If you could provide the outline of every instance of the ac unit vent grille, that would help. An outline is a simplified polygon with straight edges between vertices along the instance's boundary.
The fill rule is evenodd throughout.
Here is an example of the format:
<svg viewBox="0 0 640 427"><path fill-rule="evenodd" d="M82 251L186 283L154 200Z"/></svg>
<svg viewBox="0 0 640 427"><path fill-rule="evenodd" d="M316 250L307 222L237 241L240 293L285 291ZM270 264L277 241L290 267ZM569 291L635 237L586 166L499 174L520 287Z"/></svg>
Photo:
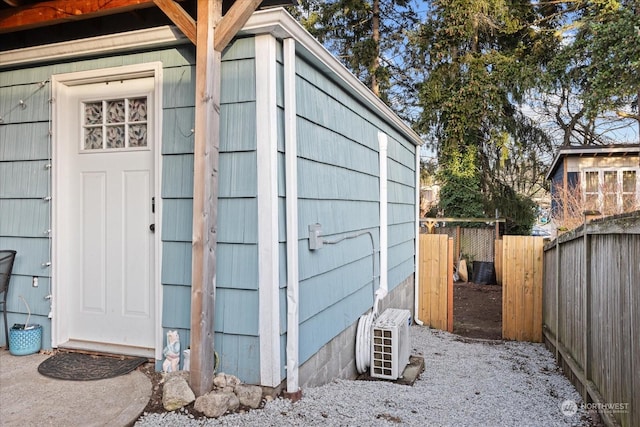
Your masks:
<svg viewBox="0 0 640 427"><path fill-rule="evenodd" d="M394 380L400 377L409 361L409 326L410 312L407 310L393 309L387 309L378 317L372 326L371 371L371 376L374 377Z"/></svg>

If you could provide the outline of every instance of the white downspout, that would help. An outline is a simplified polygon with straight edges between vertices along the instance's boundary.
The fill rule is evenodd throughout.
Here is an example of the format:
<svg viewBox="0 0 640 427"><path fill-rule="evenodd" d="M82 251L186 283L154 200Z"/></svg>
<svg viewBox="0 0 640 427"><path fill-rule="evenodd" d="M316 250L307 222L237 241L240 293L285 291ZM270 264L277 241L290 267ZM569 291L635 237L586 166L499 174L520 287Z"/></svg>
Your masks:
<svg viewBox="0 0 640 427"><path fill-rule="evenodd" d="M418 144L415 148L415 209L415 258L414 289L414 315L413 317L416 324L423 325L423 322L418 317L420 289L419 283L420 273L419 275L420 260L419 251L420 229L420 196L421 182L420 177L421 173L420 150L421 148Z"/></svg>
<svg viewBox="0 0 640 427"><path fill-rule="evenodd" d="M284 80L285 152L286 229L287 273L287 329L286 346L287 392L292 395L299 391L298 373L299 369L299 313L298 309L299 297L298 244L298 218L297 161L296 100L295 39L289 38L283 41Z"/></svg>
<svg viewBox="0 0 640 427"><path fill-rule="evenodd" d="M380 210L379 214L380 218L380 234L379 238L380 258L380 279L379 288L376 292L376 298L374 304L374 312L377 316L380 301L387 295L388 291L388 184L387 180L388 174L387 169L388 147L388 138L386 134L382 132L378 132L379 152L379 176Z"/></svg>

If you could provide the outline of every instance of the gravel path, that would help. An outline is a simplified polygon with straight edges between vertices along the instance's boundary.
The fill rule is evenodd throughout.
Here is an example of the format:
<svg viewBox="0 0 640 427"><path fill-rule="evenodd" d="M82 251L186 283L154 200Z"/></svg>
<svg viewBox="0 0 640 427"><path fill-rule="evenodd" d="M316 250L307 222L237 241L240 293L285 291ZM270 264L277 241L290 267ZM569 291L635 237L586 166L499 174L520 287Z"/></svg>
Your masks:
<svg viewBox="0 0 640 427"><path fill-rule="evenodd" d="M179 412L160 414L145 414L135 425L141 427L152 426L401 426L589 426L587 413L579 408L580 398L575 389L562 374L551 355L542 344L511 342L469 342L455 335L419 326L411 326L412 354L424 356L425 370L413 387L404 386L382 381L357 381L337 380L321 387L304 389L302 399L296 403L281 399L268 402L263 409L224 416L219 419L197 420ZM564 415L561 406L566 399L578 403L578 412L572 416Z"/></svg>

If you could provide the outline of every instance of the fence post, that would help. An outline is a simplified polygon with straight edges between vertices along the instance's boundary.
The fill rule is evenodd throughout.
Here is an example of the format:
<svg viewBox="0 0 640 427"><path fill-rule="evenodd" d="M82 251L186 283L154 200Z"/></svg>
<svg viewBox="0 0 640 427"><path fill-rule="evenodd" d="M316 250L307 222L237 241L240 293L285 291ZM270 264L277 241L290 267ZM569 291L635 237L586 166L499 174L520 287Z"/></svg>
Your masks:
<svg viewBox="0 0 640 427"><path fill-rule="evenodd" d="M560 291L560 281L561 277L560 272L560 252L561 248L559 242L559 236L556 236L556 255L555 253L556 260L555 267L556 265L555 278L555 334L555 350L556 362L559 362L559 347L560 341L559 318L559 311L560 303L559 299Z"/></svg>
<svg viewBox="0 0 640 427"><path fill-rule="evenodd" d="M453 250L453 238L448 238L447 252L448 256L447 265L448 265L447 270L447 331L453 333L454 321L454 314L453 303L454 305L453 294L454 291L453 286L453 267L454 263Z"/></svg>
<svg viewBox="0 0 640 427"><path fill-rule="evenodd" d="M589 236L587 228L588 222L587 214L585 212L583 228L583 240L584 244L583 251L583 284L582 315L584 323L583 350L583 359L582 364L584 380L583 389L583 399L584 403L589 403L589 394L588 390L589 376L589 368L588 364L589 354L589 336L591 328L591 319L589 307L590 305L589 291L590 283L590 264L591 258Z"/></svg>

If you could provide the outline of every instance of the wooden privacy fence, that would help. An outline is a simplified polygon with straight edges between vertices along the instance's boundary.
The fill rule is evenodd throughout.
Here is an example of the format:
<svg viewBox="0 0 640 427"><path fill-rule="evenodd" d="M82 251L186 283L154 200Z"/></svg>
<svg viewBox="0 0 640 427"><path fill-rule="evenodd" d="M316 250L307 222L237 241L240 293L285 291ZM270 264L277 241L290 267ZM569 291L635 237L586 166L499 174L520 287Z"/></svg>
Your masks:
<svg viewBox="0 0 640 427"><path fill-rule="evenodd" d="M418 318L429 326L442 330L453 331L453 240L446 235L430 234L420 234L419 250L420 268L419 286L420 292Z"/></svg>
<svg viewBox="0 0 640 427"><path fill-rule="evenodd" d="M505 236L504 241L496 241L496 268L498 283L502 282L503 293L502 322L504 339L538 342L542 342L542 313L543 239L539 237L517 236ZM430 327L453 332L453 240L445 235L421 234L419 245L420 273L419 282L419 301L418 318Z"/></svg>
<svg viewBox="0 0 640 427"><path fill-rule="evenodd" d="M542 342L542 299L543 277L543 249L544 241L542 237L519 236L503 236L502 247L502 331L503 339L507 339L521 341Z"/></svg>
<svg viewBox="0 0 640 427"><path fill-rule="evenodd" d="M559 364L581 394L584 401L610 406L599 412L607 425L640 426L640 211L630 215L590 223L573 232L563 235L545 247L545 261L543 327L545 342L555 353Z"/></svg>

